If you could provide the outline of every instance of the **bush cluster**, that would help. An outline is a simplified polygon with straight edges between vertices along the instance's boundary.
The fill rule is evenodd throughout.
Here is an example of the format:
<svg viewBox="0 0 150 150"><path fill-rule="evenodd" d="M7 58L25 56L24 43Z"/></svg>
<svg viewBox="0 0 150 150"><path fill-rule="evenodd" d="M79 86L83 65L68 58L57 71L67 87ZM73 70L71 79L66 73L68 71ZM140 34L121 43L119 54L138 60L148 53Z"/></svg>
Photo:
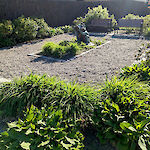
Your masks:
<svg viewBox="0 0 150 150"><path fill-rule="evenodd" d="M101 143L111 142L120 150L150 150L150 145L149 141L150 137L150 114L149 116L150 108L150 100L149 96L150 90L150 70L147 62L141 62L141 65L136 65L129 68L124 68L120 77L115 77L110 80L106 80L105 85L98 87L92 87L69 82L62 81L54 77L49 78L47 75L40 76L32 74L13 81L9 83L5 83L0 86L0 102L1 116L21 116L22 119L9 124L8 130L0 134L0 147L3 149L15 148L22 149L35 149L39 148L46 149L83 149L83 135L81 132L84 128L88 129L88 126L97 132L97 136ZM66 45L67 43L63 41L62 45ZM24 118L23 113L26 109L28 111L24 112Z"/></svg>
<svg viewBox="0 0 150 150"><path fill-rule="evenodd" d="M55 35L71 32L72 32L72 27L70 26L65 26L54 28L48 26L44 19L35 18L31 18L31 17L26 18L23 16L22 16L12 21L8 20L7 20L0 22L0 47L12 46L18 43L29 41L34 39L41 38L51 37Z"/></svg>
<svg viewBox="0 0 150 150"><path fill-rule="evenodd" d="M79 43L75 41L62 41L58 44L51 42L46 43L42 48L42 54L47 56L51 56L55 58L67 59L71 57L76 55L76 54L80 53L81 50L85 50L85 49L87 50L94 47L95 46L91 46L87 45L84 43L83 42ZM95 40L95 44L97 45L101 45L102 43L101 41L97 41L97 43Z"/></svg>
<svg viewBox="0 0 150 150"><path fill-rule="evenodd" d="M117 23L114 17L114 15L110 15L108 10L107 8L103 8L100 4L98 7L90 8L88 8L88 10L87 15L86 13L84 17L79 17L76 19L75 19L73 23L76 24L81 24L79 23L83 22L87 25L91 23L90 22L94 19L99 19L97 18L104 19L112 19L112 26L115 27Z"/></svg>

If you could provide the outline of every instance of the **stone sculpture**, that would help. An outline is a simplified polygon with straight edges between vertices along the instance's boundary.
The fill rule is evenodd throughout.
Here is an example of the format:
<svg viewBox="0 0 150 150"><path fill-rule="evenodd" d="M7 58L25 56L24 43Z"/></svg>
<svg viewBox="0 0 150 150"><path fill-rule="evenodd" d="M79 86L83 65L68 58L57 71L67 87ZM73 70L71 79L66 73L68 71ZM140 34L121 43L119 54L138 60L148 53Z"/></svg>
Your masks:
<svg viewBox="0 0 150 150"><path fill-rule="evenodd" d="M83 42L87 44L91 43L90 42L90 40L89 33L87 31L84 23L82 23L80 24L75 26L74 28L76 37L77 37L77 41L79 42Z"/></svg>

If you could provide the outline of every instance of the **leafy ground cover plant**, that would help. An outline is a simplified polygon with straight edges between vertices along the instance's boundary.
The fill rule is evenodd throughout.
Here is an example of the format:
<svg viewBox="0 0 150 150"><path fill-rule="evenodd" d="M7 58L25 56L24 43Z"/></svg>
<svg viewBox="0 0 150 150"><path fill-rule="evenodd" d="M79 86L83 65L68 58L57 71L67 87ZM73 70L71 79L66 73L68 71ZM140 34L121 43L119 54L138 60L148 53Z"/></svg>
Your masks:
<svg viewBox="0 0 150 150"><path fill-rule="evenodd" d="M148 61L144 62L144 61L139 64L134 64L133 66L127 67L122 68L121 77L126 78L130 77L131 76L132 76L138 79L138 80L145 81L149 81L150 79L150 67Z"/></svg>
<svg viewBox="0 0 150 150"><path fill-rule="evenodd" d="M95 127L97 128L97 135L101 142L110 142L117 146L118 150L136 150L140 149L145 150L149 150L150 148L150 142L149 144L150 134L149 132L150 128L150 114L149 116L150 108L149 89L149 85L135 81L132 79L124 79L120 80L120 79L115 78L110 81L107 80L104 86L100 91L101 91L101 96L100 100L94 108L95 108L93 119Z"/></svg>
<svg viewBox="0 0 150 150"><path fill-rule="evenodd" d="M52 106L57 109L61 109L63 113L63 117L66 119L70 119L70 118L75 120L79 118L89 118L92 110L93 110L93 105L92 105L97 98L97 92L94 88L87 86L79 85L75 83L66 82L64 81L60 81L59 79L52 77L51 78L45 75L41 76L30 74L29 76L25 76L20 79L15 80L9 83L4 84L0 86L0 104L1 116L17 116L22 115L23 110L30 107L32 104L39 108L40 108L46 104L48 105L46 106Z"/></svg>
<svg viewBox="0 0 150 150"><path fill-rule="evenodd" d="M87 25L94 19L99 19L97 18L104 19L112 19L112 26L115 27L117 22L116 21L114 17L114 15L110 15L108 9L100 5L98 7L90 8L88 8L88 10L87 15L86 13L84 17L79 17L76 19L75 19L73 23L76 24L81 24L79 23L83 22Z"/></svg>
<svg viewBox="0 0 150 150"><path fill-rule="evenodd" d="M56 111L50 108L45 109L45 108L38 109L32 105L30 109L27 109L27 110L24 115L24 119L9 123L8 124L8 130L0 134L0 149L3 150L56 150L79 150L83 149L83 136L78 130L74 124L71 124L71 119L69 123L65 120L63 118L62 112L63 111L59 110Z"/></svg>
<svg viewBox="0 0 150 150"><path fill-rule="evenodd" d="M94 46L87 45L83 42L79 43L75 41L62 41L58 44L51 42L46 43L42 48L42 52L41 54L48 56L50 56L56 58L67 59L72 57L76 55L81 53L82 52L90 49L96 47ZM99 40L97 41L93 41L93 43L97 46L102 44L103 42Z"/></svg>

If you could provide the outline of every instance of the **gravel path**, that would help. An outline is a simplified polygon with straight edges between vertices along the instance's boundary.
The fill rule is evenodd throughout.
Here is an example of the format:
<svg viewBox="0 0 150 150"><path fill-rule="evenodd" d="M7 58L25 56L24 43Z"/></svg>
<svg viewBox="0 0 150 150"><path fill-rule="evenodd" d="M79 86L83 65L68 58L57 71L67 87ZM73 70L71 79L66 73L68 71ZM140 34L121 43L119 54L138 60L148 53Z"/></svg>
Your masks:
<svg viewBox="0 0 150 150"><path fill-rule="evenodd" d="M34 42L25 44L21 44L13 47L9 49L4 48L0 50L0 76L7 78L12 78L17 76L21 76L30 73L30 71L41 74L46 73L49 75L53 75L61 77L63 79L75 80L81 82L81 83L88 82L96 83L105 80L107 74L109 78L117 72L115 71L120 71L120 68L130 65L135 61L135 55L138 51L139 48L142 44L147 42L146 40L136 39L131 39L111 38L111 35L109 39L112 42L90 52L83 56L71 61L63 62L56 62L48 60L42 58L38 58L31 56L27 56L28 54L33 53L39 51L44 43L48 41L52 41L57 42L61 40L70 40L74 37L71 35L65 34L42 40L38 42ZM98 39L102 40L102 37L91 37Z"/></svg>
<svg viewBox="0 0 150 150"><path fill-rule="evenodd" d="M138 39L126 39L107 37L106 38L111 42L82 56L74 60L65 62L56 62L44 59L31 56L27 56L28 54L35 53L38 51L40 51L43 44L48 41L52 41L57 42L61 40L71 40L74 36L65 34L64 35L60 35L49 39L45 39L38 42L34 42L25 44L21 44L12 48L8 49L4 48L0 50L0 76L7 78L12 78L17 76L21 76L30 73L30 71L41 74L46 73L50 75L60 76L62 79L75 80L81 82L79 83L90 82L95 83L99 83L106 79L106 74L109 78L113 75L123 67L131 65L135 60L135 54L137 54L138 50L143 43L147 43L149 41ZM116 150L112 146L108 144L106 145L102 145L97 141L95 136L91 134L91 135L87 136L85 150ZM102 40L102 37L91 37L94 38ZM0 126L4 126L1 123Z"/></svg>

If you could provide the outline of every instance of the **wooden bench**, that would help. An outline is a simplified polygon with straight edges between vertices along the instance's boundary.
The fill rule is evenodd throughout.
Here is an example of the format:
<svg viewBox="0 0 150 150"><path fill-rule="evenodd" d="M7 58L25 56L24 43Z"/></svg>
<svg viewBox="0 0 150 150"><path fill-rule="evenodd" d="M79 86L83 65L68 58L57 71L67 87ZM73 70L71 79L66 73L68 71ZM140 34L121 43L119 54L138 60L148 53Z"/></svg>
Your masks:
<svg viewBox="0 0 150 150"><path fill-rule="evenodd" d="M118 22L117 28L118 26L117 31L118 34L118 29L121 27L126 27L135 28L139 28L140 30L139 35L141 35L143 31L143 19L119 19Z"/></svg>
<svg viewBox="0 0 150 150"><path fill-rule="evenodd" d="M112 19L93 19L89 25L87 25L87 29L88 31L101 32L107 32L107 33L111 31L112 27Z"/></svg>

